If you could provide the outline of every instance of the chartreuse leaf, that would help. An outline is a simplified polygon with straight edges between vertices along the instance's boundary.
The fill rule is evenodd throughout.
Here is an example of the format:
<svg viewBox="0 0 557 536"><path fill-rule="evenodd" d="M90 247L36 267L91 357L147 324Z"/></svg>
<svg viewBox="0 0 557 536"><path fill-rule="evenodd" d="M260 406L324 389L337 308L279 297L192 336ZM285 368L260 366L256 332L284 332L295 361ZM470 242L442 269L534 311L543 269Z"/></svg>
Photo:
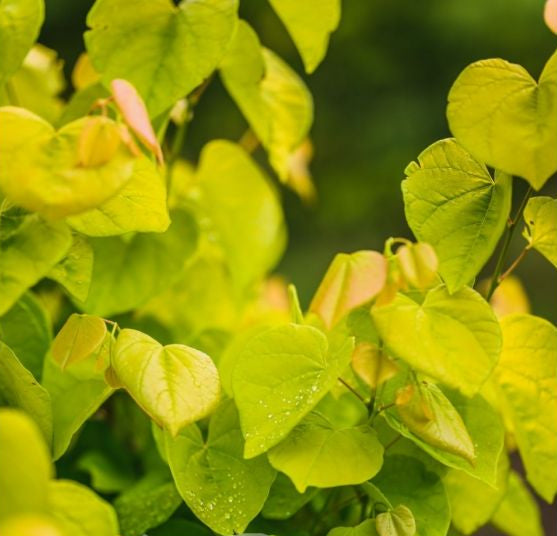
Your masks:
<svg viewBox="0 0 557 536"><path fill-rule="evenodd" d="M170 223L166 200L166 187L164 178L156 165L144 156L136 159L131 179L111 198L100 206L67 219L68 224L77 231L89 236L106 236L119 235L129 232L162 232L166 230Z"/></svg>
<svg viewBox="0 0 557 536"><path fill-rule="evenodd" d="M47 511L48 482L53 472L48 451L38 428L29 417L19 411L10 409L0 409L0 494L2 498L0 502L0 520L19 514Z"/></svg>
<svg viewBox="0 0 557 536"><path fill-rule="evenodd" d="M557 129L552 118L557 105L557 52L546 63L538 84L523 67L500 59L483 60L469 65L459 76L450 91L447 115L452 133L475 157L491 166L511 174L523 177L538 191L546 181L557 169Z"/></svg>
<svg viewBox="0 0 557 536"><path fill-rule="evenodd" d="M545 534L538 505L535 499L519 475L515 472L511 470L505 494L495 513L492 518L492 522L496 528L511 536L542 536Z"/></svg>
<svg viewBox="0 0 557 536"><path fill-rule="evenodd" d="M455 388L468 395L476 393L491 373L499 357L501 346L501 330L499 324L490 307L480 295L470 288L466 287L451 295L444 286L439 286L428 292L422 304L418 304L406 295L397 294L393 301L385 305L375 305L372 309L372 315L375 325L388 353L403 360L414 368Z"/></svg>
<svg viewBox="0 0 557 536"><path fill-rule="evenodd" d="M0 340L10 347L24 367L31 372L39 382L42 376L43 361L51 342L51 335L50 322L44 309L31 292L27 292L13 305L9 311L0 317Z"/></svg>
<svg viewBox="0 0 557 536"><path fill-rule="evenodd" d="M238 407L243 432L246 442L244 454L248 459L266 451L284 439L305 415L310 412L332 387L349 362L353 345L350 338L339 348L330 347L325 336L318 330L310 326L294 324L288 324L268 329L249 339L237 357L232 376L232 386L235 400Z"/></svg>
<svg viewBox="0 0 557 536"><path fill-rule="evenodd" d="M524 219L527 226L524 231L524 236L528 241L530 246L538 251L543 255L557 268L557 199L553 199L549 197L534 197L529 200L524 211Z"/></svg>
<svg viewBox="0 0 557 536"><path fill-rule="evenodd" d="M44 0L3 0L0 4L0 49L2 53L0 60L0 86L4 84L5 80L17 71L29 50L38 36L40 28L44 19Z"/></svg>
<svg viewBox="0 0 557 536"><path fill-rule="evenodd" d="M10 517L3 521L0 521L0 533L3 536L65 536L56 523L51 517L41 514L23 514Z"/></svg>
<svg viewBox="0 0 557 536"><path fill-rule="evenodd" d="M270 162L282 181L287 181L290 157L307 136L313 119L313 104L311 95L303 82L292 69L271 51L261 46L257 35L246 22L240 20L237 30L226 55L220 65L220 70L224 85L240 109L256 135L269 154Z"/></svg>
<svg viewBox="0 0 557 536"><path fill-rule="evenodd" d="M450 511L445 490L438 476L427 470L421 462L409 456L393 455L385 458L383 468L372 481L388 499L392 505L403 505L410 509L414 517L418 536L446 536L450 522Z"/></svg>
<svg viewBox="0 0 557 536"><path fill-rule="evenodd" d="M392 428L412 441L434 458L445 465L464 471L472 476L495 486L497 474L497 464L503 448L504 438L504 429L500 417L479 394L470 399L454 391L445 389L441 391L436 387L428 385L422 385L423 390L435 390L436 396L427 401L436 408L429 408L430 421L425 421L420 431L415 422L409 428L408 419L404 420L399 413L400 406L388 408L381 413ZM384 407L395 402L397 394L407 383L403 373L386 383L378 402ZM462 451L471 449L467 440L471 439L474 457L473 463L463 455ZM457 448L454 444L459 439L465 443ZM461 439L466 432L469 438ZM449 440L453 445L449 447Z"/></svg>
<svg viewBox="0 0 557 536"><path fill-rule="evenodd" d="M527 478L534 488L547 502L551 503L557 491L557 436L555 432L555 424L557 417L557 377L555 373L557 366L557 328L544 319L530 315L517 315L508 316L502 319L501 324L503 332L503 350L495 372L498 384L503 392L511 413L516 440L526 469Z"/></svg>
<svg viewBox="0 0 557 536"><path fill-rule="evenodd" d="M327 533L327 536L378 536L375 520L371 519L367 519L358 525L353 527L338 527L334 528Z"/></svg>
<svg viewBox="0 0 557 536"><path fill-rule="evenodd" d="M272 485L267 499L262 510L262 516L268 519L284 520L290 518L314 497L320 491L316 488L309 488L303 493L298 492L290 479L284 474L279 472L276 477Z"/></svg>
<svg viewBox="0 0 557 536"><path fill-rule="evenodd" d="M167 468L163 471L156 471L147 474L134 485L119 495L113 503L118 516L121 532L127 536L141 536L151 529L165 522L181 504L182 500L172 480Z"/></svg>
<svg viewBox="0 0 557 536"><path fill-rule="evenodd" d="M325 55L328 46L329 36L337 27L340 20L341 5L340 0L312 0L301 2L294 0L268 0L286 27L302 57L306 71L310 73L314 71Z"/></svg>
<svg viewBox="0 0 557 536"><path fill-rule="evenodd" d="M495 486L487 484L459 470L451 469L442 477L451 508L452 522L459 532L465 535L473 534L490 520L501 502L506 492L509 473L509 463L507 455L501 455L499 462Z"/></svg>
<svg viewBox="0 0 557 536"><path fill-rule="evenodd" d="M170 431L174 436L185 426L210 414L219 401L220 387L217 369L209 356L193 348L177 344L163 346L143 332L130 329L123 329L118 336L111 363L118 379L136 401L153 420Z"/></svg>
<svg viewBox="0 0 557 536"><path fill-rule="evenodd" d="M181 276L186 261L194 251L197 244L197 226L191 215L183 211L175 211L172 215L172 223L166 232L138 234L130 238L125 239L118 237L91 240L94 253L93 275L87 299L84 303L78 304L85 312L105 317L134 309L173 284Z"/></svg>
<svg viewBox="0 0 557 536"><path fill-rule="evenodd" d="M0 236L0 316L10 309L25 291L36 283L50 271L52 267L62 259L70 247L72 240L70 231L64 224L43 222L37 215L28 215L14 232L4 239L3 232Z"/></svg>
<svg viewBox="0 0 557 536"><path fill-rule="evenodd" d="M57 362L62 370L73 363L80 362L97 353L100 349L105 339L107 332L105 321L99 317L88 315L74 314L70 316L56 336L51 347L51 355L55 362Z"/></svg>
<svg viewBox="0 0 557 536"><path fill-rule="evenodd" d="M28 370L24 367L10 348L0 341L0 404L18 408L27 413L36 423L42 432L45 442L50 445L52 438L52 414L50 397L47 391L42 387Z"/></svg>
<svg viewBox="0 0 557 536"><path fill-rule="evenodd" d="M408 224L417 238L432 245L438 257L440 272L450 293L455 292L474 279L493 252L505 227L511 206L512 181L510 176L498 172L494 180L485 165L472 157L455 139L446 139L434 143L420 154L417 162L411 163L405 170L407 177L402 183L402 188Z"/></svg>
<svg viewBox="0 0 557 536"><path fill-rule="evenodd" d="M264 455L248 460L243 458L244 442L240 429L237 411L232 401L225 401L211 417L206 441L195 424L185 428L173 439L167 432L164 439L167 458L177 487L184 500L197 517L214 531L220 534L243 533L248 524L260 511L266 499L275 476L275 472Z"/></svg>
<svg viewBox="0 0 557 536"><path fill-rule="evenodd" d="M383 255L374 251L359 251L351 254L340 253L335 256L313 298L309 308L310 311L319 315L329 329L352 310L361 305L372 300L382 289L386 281L387 271L387 263Z"/></svg>
<svg viewBox="0 0 557 536"><path fill-rule="evenodd" d="M354 427L336 427L321 413L311 412L297 425L283 441L269 451L268 456L273 467L289 476L300 493L305 492L308 486L322 487L333 487L359 484L372 478L381 468L383 457L383 449L374 430L368 424Z"/></svg>
<svg viewBox="0 0 557 536"><path fill-rule="evenodd" d="M0 169L0 188L11 201L29 210L35 211L50 219L55 219L85 211L101 204L112 196L131 178L135 158L119 139L119 129L116 123L108 118L100 116L82 118L67 124L56 132L50 124L25 109L12 107L1 107L0 112L0 158L5 164ZM111 137L105 136L110 131Z"/></svg>
<svg viewBox="0 0 557 536"><path fill-rule="evenodd" d="M111 505L102 499L87 487L69 480L59 480L48 483L48 511L54 517L65 533L75 536L118 536L119 532L117 517L115 512Z"/></svg>
<svg viewBox="0 0 557 536"><path fill-rule="evenodd" d="M73 243L63 259L50 270L47 277L56 281L64 287L74 298L84 301L87 297L91 280L93 264L93 251L91 246L87 240L82 236L76 234L73 237Z"/></svg>
<svg viewBox="0 0 557 536"><path fill-rule="evenodd" d="M378 514L376 518L376 528L379 536L414 536L416 532L416 523L413 515L410 509L403 505L399 505L394 508L382 513Z"/></svg>
<svg viewBox="0 0 557 536"><path fill-rule="evenodd" d="M283 213L276 193L268 179L244 150L234 143L222 140L210 142L203 150L197 176L203 197L202 202L214 226L227 257L233 276L241 288L260 278L275 265L282 253L285 245L285 230Z"/></svg>
<svg viewBox="0 0 557 536"><path fill-rule="evenodd" d="M193 2L185 0L176 5L169 0L139 0L130 12L128 0L97 0L87 17L87 24L91 29L85 33L85 42L93 66L102 76L103 83L108 86L113 79L122 78L132 83L143 98L152 117L158 115L203 82L217 66L225 51L236 27L238 0L200 0Z"/></svg>
<svg viewBox="0 0 557 536"><path fill-rule="evenodd" d="M73 436L83 424L100 406L110 395L113 390L105 381L104 372L108 364L110 347L113 343L111 335L107 335L101 348L95 353L83 360L74 361L72 365L63 371L49 352L44 362L42 384L49 393L52 401L53 423L53 458L58 459L67 449Z"/></svg>

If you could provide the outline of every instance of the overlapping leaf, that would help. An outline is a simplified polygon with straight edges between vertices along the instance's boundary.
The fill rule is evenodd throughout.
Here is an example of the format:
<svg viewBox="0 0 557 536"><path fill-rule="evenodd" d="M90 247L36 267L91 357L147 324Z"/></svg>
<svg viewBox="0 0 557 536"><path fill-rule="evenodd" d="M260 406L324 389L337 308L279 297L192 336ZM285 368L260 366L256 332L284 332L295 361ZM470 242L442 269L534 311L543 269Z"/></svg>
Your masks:
<svg viewBox="0 0 557 536"><path fill-rule="evenodd" d="M538 251L543 255L557 268L557 199L553 199L549 197L535 197L530 199L524 210L524 217L527 227L524 232L524 235L528 241L531 247Z"/></svg>

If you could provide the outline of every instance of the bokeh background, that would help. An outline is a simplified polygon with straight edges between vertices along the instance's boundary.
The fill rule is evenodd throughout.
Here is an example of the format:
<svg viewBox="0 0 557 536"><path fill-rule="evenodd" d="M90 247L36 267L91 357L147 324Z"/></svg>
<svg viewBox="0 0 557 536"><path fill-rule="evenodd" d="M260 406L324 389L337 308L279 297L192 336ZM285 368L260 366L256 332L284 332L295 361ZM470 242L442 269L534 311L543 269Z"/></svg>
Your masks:
<svg viewBox="0 0 557 536"><path fill-rule="evenodd" d="M405 223L400 184L405 166L432 142L450 135L445 118L446 97L455 78L466 65L480 59L500 57L522 65L536 78L557 44L556 38L543 24L543 0L344 0L342 22L332 37L329 52L324 62L312 76L305 76L293 43L265 0L241 0L241 13L257 30L264 44L278 53L304 77L314 97L315 119L312 135L315 153L312 170L319 201L312 207L305 205L290 191L282 190L288 220L290 239L287 251L278 269L297 285L303 303L307 304L320 279L336 252L366 249L381 249L388 236L412 236ZM238 140L246 129L246 123L216 78L203 96L189 130L185 156L195 162L201 148L208 140L219 137ZM46 0L47 12L40 42L58 51L69 74L78 55L84 49L82 34L85 29L85 17L93 0ZM535 313L557 323L557 271L536 252L531 252L517 270L529 294ZM546 534L557 535L556 507L544 506ZM523 241L517 232L512 251L516 255L522 249ZM555 180L542 191L549 195L557 195L557 184ZM515 197L521 196L526 189L522 180L515 189ZM255 156L266 166L265 156L260 150Z"/></svg>

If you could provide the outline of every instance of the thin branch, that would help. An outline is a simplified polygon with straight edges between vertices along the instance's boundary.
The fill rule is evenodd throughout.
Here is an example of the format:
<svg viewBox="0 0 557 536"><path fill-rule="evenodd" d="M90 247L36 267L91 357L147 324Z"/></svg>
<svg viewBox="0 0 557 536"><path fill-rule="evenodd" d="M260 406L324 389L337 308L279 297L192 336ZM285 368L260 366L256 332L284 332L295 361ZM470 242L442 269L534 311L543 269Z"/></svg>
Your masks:
<svg viewBox="0 0 557 536"><path fill-rule="evenodd" d="M518 256L509 267L503 274L499 276L498 280L498 284L499 284L507 277L512 273L524 258L530 249L529 245L528 247L527 245L521 252Z"/></svg>
<svg viewBox="0 0 557 536"><path fill-rule="evenodd" d="M338 377L338 380L359 399L366 405L367 405L367 403L365 399L350 385L343 379L340 377Z"/></svg>

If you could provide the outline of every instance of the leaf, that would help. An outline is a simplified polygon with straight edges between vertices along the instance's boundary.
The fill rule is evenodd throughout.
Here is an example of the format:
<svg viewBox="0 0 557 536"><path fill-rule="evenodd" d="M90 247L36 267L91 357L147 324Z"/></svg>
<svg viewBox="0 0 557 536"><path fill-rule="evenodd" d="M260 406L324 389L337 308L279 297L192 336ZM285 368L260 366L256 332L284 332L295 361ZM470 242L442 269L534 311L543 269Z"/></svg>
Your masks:
<svg viewBox="0 0 557 536"><path fill-rule="evenodd" d="M5 238L0 235L0 316L7 312L27 289L34 285L49 272L52 267L62 259L70 247L71 243L71 234L66 225L59 223L49 223L45 222L35 215L27 216L14 234Z"/></svg>
<svg viewBox="0 0 557 536"><path fill-rule="evenodd" d="M354 527L338 527L334 528L327 533L327 536L378 536L374 519L367 519L358 525Z"/></svg>
<svg viewBox="0 0 557 536"><path fill-rule="evenodd" d="M8 405L22 410L32 418L40 429L47 446L52 442L52 416L50 396L46 390L42 387L28 370L24 367L10 348L0 341L0 405Z"/></svg>
<svg viewBox="0 0 557 536"><path fill-rule="evenodd" d="M163 346L147 335L136 330L124 329L119 333L112 359L112 366L119 380L136 401L153 420L170 431L174 436L184 427L210 414L219 402L220 386L217 369L209 356L193 348L177 344Z"/></svg>
<svg viewBox="0 0 557 536"><path fill-rule="evenodd" d="M504 278L497 287L492 296L490 303L496 315L500 319L507 315L515 313L522 313L526 314L530 312L530 302L523 286L520 280L512 274Z"/></svg>
<svg viewBox="0 0 557 536"><path fill-rule="evenodd" d="M23 514L21 515L11 516L0 523L0 535L5 536L65 536L60 530L58 526L49 516L34 514Z"/></svg>
<svg viewBox="0 0 557 536"><path fill-rule="evenodd" d="M77 92L78 91L99 82L99 76L92 66L89 56L86 52L82 52L77 59L72 70L71 77L72 84Z"/></svg>
<svg viewBox="0 0 557 536"><path fill-rule="evenodd" d="M2 498L0 502L0 520L19 514L36 512L47 511L47 486L53 472L48 451L40 432L34 422L20 411L9 409L0 409L0 494Z"/></svg>
<svg viewBox="0 0 557 536"><path fill-rule="evenodd" d="M64 258L49 271L47 277L56 281L64 287L74 297L79 300L85 300L88 295L92 272L93 264L93 251L91 246L85 238L79 235L74 235L72 245Z"/></svg>
<svg viewBox="0 0 557 536"><path fill-rule="evenodd" d="M56 336L52 344L51 350L51 354L53 358L60 366L62 370L73 363L82 361L96 354L100 349L105 339L107 332L105 321L99 317L88 315L82 315L74 313L70 316Z"/></svg>
<svg viewBox="0 0 557 536"><path fill-rule="evenodd" d="M85 486L69 480L58 480L49 482L48 495L49 513L56 519L59 525L63 528L64 532L73 536L117 536L119 532L117 519L114 510L110 504L106 502Z"/></svg>
<svg viewBox="0 0 557 536"><path fill-rule="evenodd" d="M385 458L383 467L379 474L373 479L373 483L384 493L391 503L395 505L403 504L411 510L415 519L418 536L446 536L450 522L450 510L443 484L435 474L426 470L425 466L416 459L399 455L393 455Z"/></svg>
<svg viewBox="0 0 557 536"><path fill-rule="evenodd" d="M509 477L507 489L504 497L493 517L492 522L496 528L511 536L542 536L545 534L538 505L536 501L525 484L516 472L511 471Z"/></svg>
<svg viewBox="0 0 557 536"><path fill-rule="evenodd" d="M555 434L555 424L557 417L557 377L555 373L557 366L557 328L544 319L529 315L511 315L502 319L501 324L503 332L503 349L495 374L497 382L503 393L510 411L515 431L515 436L526 471L527 478L534 488L547 502L551 503L557 491L557 434Z"/></svg>
<svg viewBox="0 0 557 536"><path fill-rule="evenodd" d="M239 354L233 371L232 386L246 443L244 454L248 459L266 451L284 439L302 418L312 410L331 388L348 363L352 349L352 341L348 340L341 348L330 348L324 335L313 327L294 324L287 324L268 329L248 340Z"/></svg>
<svg viewBox="0 0 557 536"><path fill-rule="evenodd" d="M165 433L166 452L169 464L179 492L189 507L199 519L215 532L222 534L243 533L247 525L260 511L268 495L275 473L264 456L247 460L243 458L244 441L240 430L237 411L231 401L223 403L210 419L207 440L204 440L199 429L195 424L182 430L175 439Z"/></svg>
<svg viewBox="0 0 557 536"><path fill-rule="evenodd" d="M225 87L245 117L255 134L269 154L270 163L283 182L288 179L289 159L307 136L313 119L313 104L311 95L303 82L292 69L271 51L261 46L257 35L247 23L241 20L225 57L220 65L220 72Z"/></svg>
<svg viewBox="0 0 557 536"><path fill-rule="evenodd" d="M426 291L438 282L438 278L437 274L438 268L438 260L435 251L431 245L424 242L413 244L407 244L400 246L396 252L396 259L401 276L404 282L412 287L422 291Z"/></svg>
<svg viewBox="0 0 557 536"><path fill-rule="evenodd" d="M372 318L389 355L400 358L414 368L455 388L467 395L472 395L477 392L492 372L500 353L501 345L501 331L497 320L487 302L476 292L467 286L451 296L443 285L429 291L421 305L402 294L397 294L393 301L385 305L375 305L372 309Z"/></svg>
<svg viewBox="0 0 557 536"><path fill-rule="evenodd" d="M409 225L418 240L432 244L439 259L439 270L451 294L459 290L476 276L493 252L506 225L511 206L512 181L510 176L500 173L496 174L494 181L485 165L473 157L455 139L446 139L434 143L420 154L417 162L411 163L405 170L407 177L402 183L406 217Z"/></svg>
<svg viewBox="0 0 557 536"><path fill-rule="evenodd" d="M153 163L145 157L138 157L134 165L134 170L130 179L115 196L94 209L80 213L67 219L68 224L77 231L89 236L105 236L120 235L129 232L164 232L168 227L170 223L166 200L166 187L164 178Z"/></svg>
<svg viewBox="0 0 557 536"><path fill-rule="evenodd" d="M557 104L557 53L554 53L546 64L538 83L529 74L523 67L500 59L483 60L468 66L459 76L450 91L447 113L450 129L457 139L478 159L507 173L524 177L537 191L557 169L557 154L554 149L557 144L557 131L551 118Z"/></svg>
<svg viewBox="0 0 557 536"><path fill-rule="evenodd" d="M211 220L228 260L233 276L241 289L259 279L275 266L284 249L285 243L285 231L283 214L276 192L272 187L268 179L246 153L236 144L221 139L208 144L203 150L197 176L202 192L202 204Z"/></svg>
<svg viewBox="0 0 557 536"><path fill-rule="evenodd" d="M502 455L499 460L497 479L495 487L485 483L461 471L453 469L448 471L443 477L443 481L451 508L452 522L459 532L465 535L473 534L490 520L500 504L506 492L509 469L509 463L507 455Z"/></svg>
<svg viewBox="0 0 557 536"><path fill-rule="evenodd" d="M386 512L378 514L376 518L376 528L379 536L414 536L416 532L416 523L413 515L410 509L403 505L398 505L393 509Z"/></svg>
<svg viewBox="0 0 557 536"><path fill-rule="evenodd" d="M549 29L554 33L557 34L557 3L553 0L546 0L544 11L544 20Z"/></svg>
<svg viewBox="0 0 557 536"><path fill-rule="evenodd" d="M395 430L412 441L431 456L443 464L466 472L472 476L495 486L497 475L497 464L503 448L504 440L504 429L500 417L480 395L469 398L443 387L442 392L453 408L445 414L451 415L455 409L473 443L475 455L475 460L473 465L461 456L428 442L430 438L426 439L417 435L404 423L396 408L385 409L382 414L390 426ZM379 401L383 407L393 403L399 389L408 382L402 373L392 380L386 383ZM447 402L441 408L446 412ZM451 427L456 426L452 422Z"/></svg>
<svg viewBox="0 0 557 536"><path fill-rule="evenodd" d="M93 275L87 300L77 305L87 313L105 317L132 310L166 289L178 280L184 269L185 261L191 256L197 245L197 226L191 215L183 211L173 211L172 222L166 233L139 234L127 239L117 237L91 240L94 253Z"/></svg>
<svg viewBox="0 0 557 536"><path fill-rule="evenodd" d="M351 254L337 254L328 269L310 304L309 311L317 314L324 321L326 326L330 329L353 309L370 301L380 293L386 281L387 271L387 263L383 255L374 251L359 251Z"/></svg>
<svg viewBox="0 0 557 536"><path fill-rule="evenodd" d="M237 20L237 0L214 0L182 1L176 6L169 0L139 0L130 11L128 0L97 0L88 15L87 24L91 29L85 33L85 43L93 66L102 76L103 82L107 87L114 78L122 78L133 84L145 102L152 118L157 116L204 81L216 67L224 54L235 29Z"/></svg>
<svg viewBox="0 0 557 536"><path fill-rule="evenodd" d="M529 243L529 246L535 249L545 257L557 268L557 199L542 196L531 198L525 208L524 213L524 219L526 223L526 227L523 234Z"/></svg>
<svg viewBox="0 0 557 536"><path fill-rule="evenodd" d="M355 345L351 363L354 371L370 388L375 389L386 381L395 376L398 371L397 365L375 344L366 342L361 342Z"/></svg>
<svg viewBox="0 0 557 536"><path fill-rule="evenodd" d="M113 504L118 516L122 535L130 536L141 536L154 527L161 525L176 511L182 502L180 496L167 471L148 473L133 486L117 497Z"/></svg>
<svg viewBox="0 0 557 536"><path fill-rule="evenodd" d="M278 473L272 485L267 499L264 505L261 513L264 518L269 519L283 520L291 517L313 498L319 491L317 488L309 488L303 493L298 492L290 479L284 473Z"/></svg>
<svg viewBox="0 0 557 536"><path fill-rule="evenodd" d="M121 463L99 450L90 450L81 456L76 463L76 467L81 471L89 473L92 487L96 490L102 493L112 493L119 492L129 487L133 484L134 478L130 471Z"/></svg>
<svg viewBox="0 0 557 536"><path fill-rule="evenodd" d="M328 46L329 36L337 27L340 21L341 7L340 0L312 0L301 2L294 0L268 0L286 27L302 57L307 74L313 72L322 60L325 55Z"/></svg>
<svg viewBox="0 0 557 536"><path fill-rule="evenodd" d="M32 293L26 292L0 319L0 340L10 347L25 368L30 371L39 382L42 376L43 361L51 342L51 335L50 322L44 309Z"/></svg>
<svg viewBox="0 0 557 536"><path fill-rule="evenodd" d="M268 458L273 467L289 476L300 493L305 492L308 486L324 488L359 484L373 477L380 469L383 459L383 448L377 438L375 431L368 425L345 428L336 427L324 416L317 412L312 412L303 419L282 442L269 451Z"/></svg>
<svg viewBox="0 0 557 536"><path fill-rule="evenodd" d="M0 6L0 48L2 54L0 58L0 87L12 75L18 70L26 55L38 36L40 28L44 19L44 0L3 0Z"/></svg>
<svg viewBox="0 0 557 536"><path fill-rule="evenodd" d="M2 125L0 132L0 159L7 163L0 170L0 186L7 198L26 209L37 212L49 219L57 219L96 207L114 195L132 176L134 157L123 144L113 145L114 139L107 140L112 145L106 146L107 141L102 132L87 134L94 125L110 130L118 129L116 123L104 116L85 117L67 124L56 132L49 123L22 108L2 107L0 111L0 121ZM79 162L78 151L84 133L93 137L87 139L87 160Z"/></svg>

